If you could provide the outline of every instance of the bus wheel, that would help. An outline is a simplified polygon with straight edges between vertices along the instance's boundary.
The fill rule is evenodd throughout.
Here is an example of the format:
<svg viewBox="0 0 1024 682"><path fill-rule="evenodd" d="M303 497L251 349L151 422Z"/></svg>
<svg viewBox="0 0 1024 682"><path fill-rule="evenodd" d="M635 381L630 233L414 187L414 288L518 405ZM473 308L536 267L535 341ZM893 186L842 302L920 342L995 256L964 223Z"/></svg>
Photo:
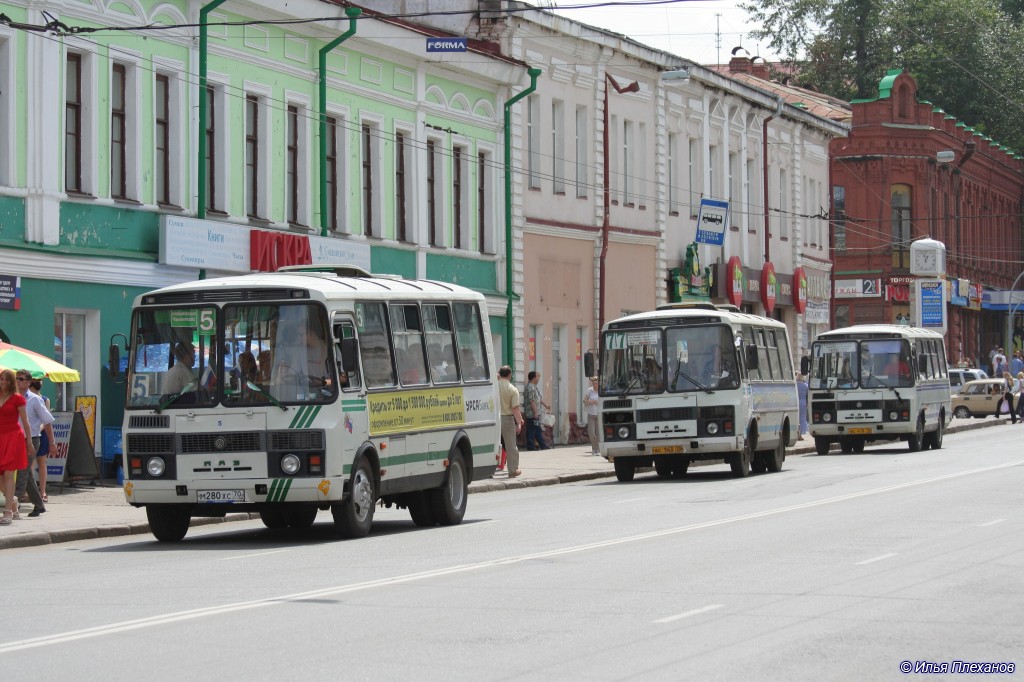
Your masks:
<svg viewBox="0 0 1024 682"><path fill-rule="evenodd" d="M929 433L925 435L925 446L935 450L941 449L944 432L944 421L943 416L940 412L940 417L935 431Z"/></svg>
<svg viewBox="0 0 1024 682"><path fill-rule="evenodd" d="M331 506L332 514L337 531L343 538L357 538L367 535L372 524L376 495L374 479L369 463L365 457L360 457L357 461L351 476L350 493L341 501Z"/></svg>
<svg viewBox="0 0 1024 682"><path fill-rule="evenodd" d="M816 437L814 440L816 453L820 456L828 455L831 445L831 441L824 438Z"/></svg>
<svg viewBox="0 0 1024 682"><path fill-rule="evenodd" d="M788 440L788 433L784 432L782 436L773 450L766 454L765 461L768 471L774 473L781 471L785 458L785 444Z"/></svg>
<svg viewBox="0 0 1024 682"><path fill-rule="evenodd" d="M864 452L866 442L862 439L858 439L853 442L853 452L856 454L860 454Z"/></svg>
<svg viewBox="0 0 1024 682"><path fill-rule="evenodd" d="M309 528L314 524L318 511L317 506L313 505L292 507L284 511L283 515L289 528L300 529Z"/></svg>
<svg viewBox="0 0 1024 682"><path fill-rule="evenodd" d="M762 474L766 472L768 467L766 463L767 457L764 453L759 452L754 455L751 467L754 474Z"/></svg>
<svg viewBox="0 0 1024 682"><path fill-rule="evenodd" d="M260 512L261 522L269 529L283 529L288 527L288 522L282 510L278 509L264 510Z"/></svg>
<svg viewBox="0 0 1024 682"><path fill-rule="evenodd" d="M176 542L182 540L187 533L190 523L190 515L187 507L179 505L148 505L146 509L147 517L152 534L161 542Z"/></svg>
<svg viewBox="0 0 1024 682"><path fill-rule="evenodd" d="M461 453L456 450L449 455L449 464L445 481L441 487L426 491L426 495L432 508L434 518L438 524L443 526L458 525L464 517L467 505L468 493L468 482L465 465Z"/></svg>
<svg viewBox="0 0 1024 682"><path fill-rule="evenodd" d="M917 425L914 432L907 437L908 449L911 452L916 452L921 450L924 440L924 422L923 418L918 418Z"/></svg>
<svg viewBox="0 0 1024 682"><path fill-rule="evenodd" d="M616 475L618 481L623 482L629 482L633 480L635 475L635 467L630 458L616 458L614 461L614 467Z"/></svg>
<svg viewBox="0 0 1024 682"><path fill-rule="evenodd" d="M841 450L843 454L851 454L854 450L853 439L848 437L840 438L840 444Z"/></svg>
<svg viewBox="0 0 1024 682"><path fill-rule="evenodd" d="M672 475L674 467L670 457L655 457L654 467L659 478L670 478Z"/></svg>
<svg viewBox="0 0 1024 682"><path fill-rule="evenodd" d="M732 472L735 477L748 477L751 472L751 466L753 458L751 439L748 437L745 441L743 449L739 452L732 455L729 461Z"/></svg>
<svg viewBox="0 0 1024 682"><path fill-rule="evenodd" d="M673 478L680 479L684 478L686 476L690 462L687 458L681 455L673 456L672 472Z"/></svg>
<svg viewBox="0 0 1024 682"><path fill-rule="evenodd" d="M437 520L434 514L432 505L428 499L426 493L422 491L416 491L418 492L408 493L408 500L407 504L410 515L415 525L421 527L432 527L437 525Z"/></svg>

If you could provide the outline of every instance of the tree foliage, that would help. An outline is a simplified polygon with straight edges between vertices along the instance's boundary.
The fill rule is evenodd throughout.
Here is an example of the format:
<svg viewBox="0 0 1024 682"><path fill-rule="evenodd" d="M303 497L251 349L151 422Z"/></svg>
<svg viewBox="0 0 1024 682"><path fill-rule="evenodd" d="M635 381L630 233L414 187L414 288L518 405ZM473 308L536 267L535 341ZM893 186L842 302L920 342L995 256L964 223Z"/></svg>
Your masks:
<svg viewBox="0 0 1024 682"><path fill-rule="evenodd" d="M1017 150L1024 149L1024 58L1019 50L1024 36L1024 0L750 0L743 6L762 29L753 36L767 41L773 50L787 57L801 84L843 99L876 98L878 84L888 68L903 68L917 79L920 96L1000 142Z"/></svg>

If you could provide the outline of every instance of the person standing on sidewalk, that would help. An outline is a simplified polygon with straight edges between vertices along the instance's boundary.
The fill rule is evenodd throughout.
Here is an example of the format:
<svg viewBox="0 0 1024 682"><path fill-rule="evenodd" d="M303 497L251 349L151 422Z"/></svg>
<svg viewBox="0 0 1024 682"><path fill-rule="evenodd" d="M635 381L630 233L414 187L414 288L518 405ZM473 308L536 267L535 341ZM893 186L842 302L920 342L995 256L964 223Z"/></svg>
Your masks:
<svg viewBox="0 0 1024 682"><path fill-rule="evenodd" d="M21 369L17 373L17 392L26 400L26 413L28 418L33 447L29 452L29 463L25 470L18 473L17 492L19 497L26 492L35 506L28 516L35 517L46 511L44 504L46 500L45 489L40 490L32 475L32 464L37 456L42 455L47 457L52 454L55 443L51 424L56 420L46 407L42 397L29 390L32 377L28 370ZM46 432L48 444L46 453L40 450L40 436L41 432Z"/></svg>
<svg viewBox="0 0 1024 682"><path fill-rule="evenodd" d="M37 478L44 503L48 502L46 490L46 479L47 473L46 468L48 455L51 451L51 444L55 451L56 446L53 442L52 433L52 427L51 427L40 432L40 441L36 452ZM42 380L34 378L29 383L30 391L36 395L39 396L47 410L50 410L50 399L41 393L42 384Z"/></svg>
<svg viewBox="0 0 1024 682"><path fill-rule="evenodd" d="M600 455L599 446L599 435L598 431L599 427L599 399L598 386L599 376L594 376L590 378L590 386L586 392L584 401L587 411L587 429L592 449L592 455Z"/></svg>
<svg viewBox="0 0 1024 682"><path fill-rule="evenodd" d="M527 450L539 450L550 449L544 440L541 420L543 407L550 410L550 406L543 402L538 384L540 377L540 373L532 370L528 375L528 381L525 387L524 395L526 426L526 437L525 442Z"/></svg>
<svg viewBox="0 0 1024 682"><path fill-rule="evenodd" d="M31 434L25 408L25 399L17 392L15 372L9 369L2 369L0 373L0 472L5 500L5 509L0 520L0 525L10 525L13 520L19 518L19 503L15 490L16 486L15 477L18 471L27 467L28 451L32 446Z"/></svg>
<svg viewBox="0 0 1024 682"><path fill-rule="evenodd" d="M514 478L520 476L522 472L519 468L519 452L517 444L517 435L521 430L524 422L520 407L520 398L518 390L511 382L512 370L510 366L504 365L499 370L498 392L499 396L501 423L501 434L507 456L508 478Z"/></svg>
<svg viewBox="0 0 1024 682"><path fill-rule="evenodd" d="M803 374L798 373L796 378L798 394L799 416L799 436L805 435L808 431L808 418L807 414L808 408L808 385Z"/></svg>

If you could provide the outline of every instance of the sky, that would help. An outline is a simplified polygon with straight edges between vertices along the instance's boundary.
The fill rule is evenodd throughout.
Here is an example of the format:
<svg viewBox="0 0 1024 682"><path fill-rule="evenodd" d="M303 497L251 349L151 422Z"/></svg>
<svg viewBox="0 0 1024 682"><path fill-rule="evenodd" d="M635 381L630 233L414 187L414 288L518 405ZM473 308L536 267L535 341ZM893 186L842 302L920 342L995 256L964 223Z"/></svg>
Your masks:
<svg viewBox="0 0 1024 682"><path fill-rule="evenodd" d="M746 12L739 8L740 0L687 0L667 5L653 5L633 7L618 6L586 9L563 9L556 12L571 19L626 35L638 41L702 64L727 63L734 47L742 45L752 56L760 54L770 60L776 56L748 36L748 32L757 27L748 21ZM560 2L553 4L584 4L579 0L570 3ZM533 0L538 5L552 4ZM720 32L720 42L715 36Z"/></svg>

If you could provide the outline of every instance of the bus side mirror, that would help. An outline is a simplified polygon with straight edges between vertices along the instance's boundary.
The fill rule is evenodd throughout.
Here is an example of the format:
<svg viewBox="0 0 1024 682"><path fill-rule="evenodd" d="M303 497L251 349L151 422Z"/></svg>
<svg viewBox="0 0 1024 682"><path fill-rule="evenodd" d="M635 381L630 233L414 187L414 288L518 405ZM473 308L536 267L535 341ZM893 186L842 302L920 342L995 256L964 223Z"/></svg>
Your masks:
<svg viewBox="0 0 1024 682"><path fill-rule="evenodd" d="M111 344L108 351L108 363L110 376L115 379L118 378L120 362L120 354L119 347L115 344Z"/></svg>
<svg viewBox="0 0 1024 682"><path fill-rule="evenodd" d="M748 344L746 347L746 366L748 370L755 370L759 368L757 348L755 344Z"/></svg>
<svg viewBox="0 0 1024 682"><path fill-rule="evenodd" d="M806 376L809 372L811 366L811 362L809 356L802 356L800 363L800 373Z"/></svg>
<svg viewBox="0 0 1024 682"><path fill-rule="evenodd" d="M595 356L593 351L589 350L584 354L584 372L587 377L595 376Z"/></svg>
<svg viewBox="0 0 1024 682"><path fill-rule="evenodd" d="M342 368L347 373L355 373L358 369L358 341L354 338L346 338L341 340L342 362Z"/></svg>

